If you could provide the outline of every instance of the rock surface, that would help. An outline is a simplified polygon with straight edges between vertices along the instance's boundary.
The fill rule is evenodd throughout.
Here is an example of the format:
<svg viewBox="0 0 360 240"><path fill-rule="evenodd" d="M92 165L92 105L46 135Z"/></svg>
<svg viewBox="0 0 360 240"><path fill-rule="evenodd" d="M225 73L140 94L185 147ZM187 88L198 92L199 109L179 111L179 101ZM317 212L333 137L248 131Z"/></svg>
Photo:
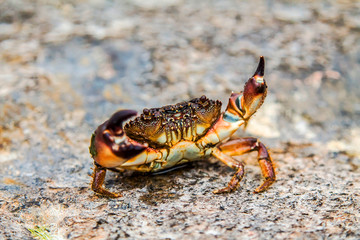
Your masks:
<svg viewBox="0 0 360 240"><path fill-rule="evenodd" d="M91 0L78 2L14 0L0 2L0 239L33 239L29 230L44 226L53 239L216 239L360 239L360 88L358 76L360 76L360 3L356 1L312 1L306 4L301 1L203 1L168 0L154 1L104 1ZM215 160L194 163L166 174L152 176L134 173L111 173L107 175L106 186L114 192L123 192L124 198L109 199L96 196L89 188L92 163L88 151L89 139L93 130L119 108L141 109L175 103L205 94L210 98L226 101L231 92L242 90L244 83L254 70L260 54L266 57L266 75L269 91L265 104L251 120L246 132L240 130L236 136L257 136L268 146L277 165L277 181L267 192L255 195L251 192L260 184L261 176L254 153L239 158L246 163L246 175L238 191L225 195L213 195L212 190L223 187L229 180L233 171Z"/></svg>

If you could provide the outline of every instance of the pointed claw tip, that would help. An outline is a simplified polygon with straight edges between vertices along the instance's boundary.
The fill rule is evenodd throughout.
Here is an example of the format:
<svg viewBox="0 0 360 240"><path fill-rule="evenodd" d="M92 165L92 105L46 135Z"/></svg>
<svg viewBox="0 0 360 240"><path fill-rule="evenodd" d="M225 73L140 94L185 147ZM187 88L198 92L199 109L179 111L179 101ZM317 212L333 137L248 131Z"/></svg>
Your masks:
<svg viewBox="0 0 360 240"><path fill-rule="evenodd" d="M265 64L265 60L263 56L260 56L260 58L258 66L253 76L253 77L257 76L262 78L264 76Z"/></svg>
<svg viewBox="0 0 360 240"><path fill-rule="evenodd" d="M120 130L122 131L123 122L137 115L137 112L133 110L120 110L112 115L110 119L108 121L106 125L107 125L107 127L112 129L116 132Z"/></svg>

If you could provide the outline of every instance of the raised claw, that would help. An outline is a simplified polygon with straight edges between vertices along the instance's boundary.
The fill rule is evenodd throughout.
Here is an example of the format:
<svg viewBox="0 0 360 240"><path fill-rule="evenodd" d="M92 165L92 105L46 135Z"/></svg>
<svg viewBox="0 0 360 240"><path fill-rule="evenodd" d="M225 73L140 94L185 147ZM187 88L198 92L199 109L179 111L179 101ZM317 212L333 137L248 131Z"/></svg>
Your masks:
<svg viewBox="0 0 360 240"><path fill-rule="evenodd" d="M256 111L262 105L267 93L267 87L266 83L264 79L265 61L263 56L261 56L260 59L258 66L253 76L246 83L244 89L243 96L241 100L241 105L245 113L243 117L245 119L247 119L253 115Z"/></svg>
<svg viewBox="0 0 360 240"><path fill-rule="evenodd" d="M267 86L264 78L265 62L264 58L265 57L261 56L258 66L254 74L245 84L243 92L236 93L232 93L229 100L229 103L225 112L225 117L229 121L238 121L239 118L245 121L245 126L249 119L261 106L266 96L267 92Z"/></svg>

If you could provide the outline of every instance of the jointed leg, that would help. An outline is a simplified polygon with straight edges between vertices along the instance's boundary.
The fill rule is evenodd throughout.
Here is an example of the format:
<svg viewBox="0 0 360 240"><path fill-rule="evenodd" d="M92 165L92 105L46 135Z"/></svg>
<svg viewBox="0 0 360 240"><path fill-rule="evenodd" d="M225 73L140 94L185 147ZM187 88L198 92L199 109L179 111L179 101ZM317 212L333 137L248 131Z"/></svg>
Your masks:
<svg viewBox="0 0 360 240"><path fill-rule="evenodd" d="M101 195L114 198L120 197L123 195L119 194L116 194L109 191L104 188L103 185L105 178L106 173L106 169L96 165L95 166L94 172L92 176L93 177L92 188L93 191Z"/></svg>
<svg viewBox="0 0 360 240"><path fill-rule="evenodd" d="M221 193L226 193L230 192L235 191L238 186L244 175L244 167L242 163L237 161L230 156L222 152L217 148L215 148L212 153L213 155L225 164L230 167L236 170L236 172L228 184L228 186L222 189L219 189L212 192L216 194Z"/></svg>
<svg viewBox="0 0 360 240"><path fill-rule="evenodd" d="M263 177L264 175L265 180L259 187L254 190L254 193L258 193L263 191L270 187L275 181L276 179L273 163L269 153L268 152L265 146L260 142L258 144L258 160L262 173Z"/></svg>
<svg viewBox="0 0 360 240"><path fill-rule="evenodd" d="M258 193L263 191L270 187L270 185L274 182L276 178L273 163L269 153L264 145L255 138L244 138L240 139L231 140L225 143L220 145L218 148L224 155L228 155L232 156L237 155L241 155L253 151L258 151L258 161L263 175L265 180L259 187L255 189L254 193Z"/></svg>

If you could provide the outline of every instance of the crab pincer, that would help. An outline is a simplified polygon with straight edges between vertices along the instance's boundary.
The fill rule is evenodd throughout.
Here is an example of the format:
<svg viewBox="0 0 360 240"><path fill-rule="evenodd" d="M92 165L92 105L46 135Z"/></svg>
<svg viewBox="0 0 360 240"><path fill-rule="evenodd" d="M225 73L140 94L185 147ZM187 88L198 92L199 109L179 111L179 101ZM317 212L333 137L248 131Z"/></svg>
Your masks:
<svg viewBox="0 0 360 240"><path fill-rule="evenodd" d="M111 197L118 197L120 195L109 192L102 187L105 177L106 169L118 166L124 163L133 157L138 155L146 149L146 146L140 144L135 142L131 142L131 140L127 138L123 128L123 123L127 120L137 115L137 112L133 110L122 110L113 114L111 118L98 127L92 136L89 149L95 163L95 168L93 178L92 189L97 193Z"/></svg>

